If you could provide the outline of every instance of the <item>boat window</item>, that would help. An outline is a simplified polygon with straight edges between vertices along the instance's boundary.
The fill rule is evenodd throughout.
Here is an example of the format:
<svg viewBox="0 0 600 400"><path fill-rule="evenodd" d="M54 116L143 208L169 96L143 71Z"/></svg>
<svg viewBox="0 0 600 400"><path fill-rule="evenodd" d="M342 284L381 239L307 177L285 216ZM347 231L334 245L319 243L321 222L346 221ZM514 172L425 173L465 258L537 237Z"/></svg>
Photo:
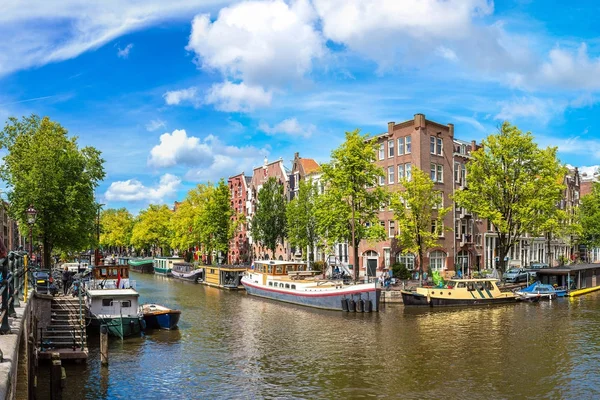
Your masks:
<svg viewBox="0 0 600 400"><path fill-rule="evenodd" d="M466 286L465 282L458 282L457 286L455 287L460 288L465 288Z"/></svg>
<svg viewBox="0 0 600 400"><path fill-rule="evenodd" d="M107 275L107 270L104 268L103 267L100 271L101 276L106 277Z"/></svg>
<svg viewBox="0 0 600 400"><path fill-rule="evenodd" d="M107 307L112 306L113 299L102 299L102 305L103 307Z"/></svg>
<svg viewBox="0 0 600 400"><path fill-rule="evenodd" d="M276 274L282 274L283 272L283 267L282 265L278 265L277 267L276 265Z"/></svg>
<svg viewBox="0 0 600 400"><path fill-rule="evenodd" d="M215 272L215 269L211 269L210 272L212 274L216 273Z"/></svg>
<svg viewBox="0 0 600 400"><path fill-rule="evenodd" d="M270 280L268 283L268 286L273 286L273 284Z"/></svg>
<svg viewBox="0 0 600 400"><path fill-rule="evenodd" d="M122 301L121 304L122 307L131 307L131 301Z"/></svg>
<svg viewBox="0 0 600 400"><path fill-rule="evenodd" d="M285 288L288 289L290 288L290 285L289 284L285 284Z"/></svg>
<svg viewBox="0 0 600 400"><path fill-rule="evenodd" d="M285 286L283 285L285 284L281 283L278 285L282 288Z"/></svg>
<svg viewBox="0 0 600 400"><path fill-rule="evenodd" d="M467 290L469 291L473 291L474 289L474 283L472 282L468 282L467 285Z"/></svg>
<svg viewBox="0 0 600 400"><path fill-rule="evenodd" d="M296 289L296 285L292 284L291 286L292 287L290 288L295 290Z"/></svg>
<svg viewBox="0 0 600 400"><path fill-rule="evenodd" d="M491 282L487 281L485 283L485 288L488 290L493 290L493 286Z"/></svg>

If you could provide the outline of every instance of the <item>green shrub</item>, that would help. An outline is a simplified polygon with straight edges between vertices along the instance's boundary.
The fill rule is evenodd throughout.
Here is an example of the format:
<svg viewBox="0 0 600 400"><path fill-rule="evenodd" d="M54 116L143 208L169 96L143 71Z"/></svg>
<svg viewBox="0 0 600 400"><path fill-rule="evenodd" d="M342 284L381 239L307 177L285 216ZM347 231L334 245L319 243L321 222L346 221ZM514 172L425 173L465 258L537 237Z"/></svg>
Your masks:
<svg viewBox="0 0 600 400"><path fill-rule="evenodd" d="M325 262L323 261L316 261L310 264L313 271L316 271L321 272L324 270L325 266Z"/></svg>
<svg viewBox="0 0 600 400"><path fill-rule="evenodd" d="M398 279L405 280L410 279L411 277L411 273L405 265L400 263L394 263L391 268L393 276Z"/></svg>

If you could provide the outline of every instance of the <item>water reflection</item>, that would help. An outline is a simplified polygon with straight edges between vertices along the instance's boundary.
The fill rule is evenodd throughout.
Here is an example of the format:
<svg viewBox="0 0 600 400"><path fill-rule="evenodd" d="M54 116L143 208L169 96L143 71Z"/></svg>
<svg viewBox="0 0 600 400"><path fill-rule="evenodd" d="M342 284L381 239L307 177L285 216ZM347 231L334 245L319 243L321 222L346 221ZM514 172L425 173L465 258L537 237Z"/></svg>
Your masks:
<svg viewBox="0 0 600 400"><path fill-rule="evenodd" d="M110 342L110 363L107 370L100 367L97 337L90 337L90 359L88 365L68 366L69 382L65 398L150 399L248 398L359 398L363 397L404 398L594 398L600 383L596 370L600 355L600 317L598 313L600 293L576 299L563 299L535 304L520 304L484 308L450 309L406 309L400 305L387 305L382 312L370 314L350 314L309 309L248 296L241 292L227 292L212 288L150 275L135 275L142 302L154 302L183 310L178 331L151 331L142 337Z"/></svg>

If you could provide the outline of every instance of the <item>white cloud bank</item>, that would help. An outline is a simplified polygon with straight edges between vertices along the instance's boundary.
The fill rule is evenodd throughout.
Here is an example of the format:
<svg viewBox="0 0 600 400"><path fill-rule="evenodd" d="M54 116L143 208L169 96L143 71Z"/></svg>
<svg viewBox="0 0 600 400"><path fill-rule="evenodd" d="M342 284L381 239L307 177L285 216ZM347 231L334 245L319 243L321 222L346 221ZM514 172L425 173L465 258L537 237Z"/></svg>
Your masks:
<svg viewBox="0 0 600 400"><path fill-rule="evenodd" d="M316 129L314 125L310 124L305 127L301 126L301 125L296 118L290 118L284 120L272 127L265 123L261 123L259 126L259 129L270 135L284 134L291 136L297 136L301 137L308 138L313 134Z"/></svg>
<svg viewBox="0 0 600 400"><path fill-rule="evenodd" d="M146 201L153 203L162 202L166 199L174 198L181 183L181 179L174 175L168 173L163 175L155 186L146 186L136 179L131 179L124 181L118 181L111 183L104 195L105 199L109 201L137 202Z"/></svg>

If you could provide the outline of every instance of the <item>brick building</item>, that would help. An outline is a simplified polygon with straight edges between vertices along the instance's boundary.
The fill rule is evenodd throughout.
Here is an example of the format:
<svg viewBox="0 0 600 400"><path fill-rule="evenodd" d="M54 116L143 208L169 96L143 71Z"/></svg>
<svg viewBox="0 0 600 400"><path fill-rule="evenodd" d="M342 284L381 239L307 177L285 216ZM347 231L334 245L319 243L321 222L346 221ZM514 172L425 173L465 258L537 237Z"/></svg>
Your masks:
<svg viewBox="0 0 600 400"><path fill-rule="evenodd" d="M252 177L247 177L242 173L229 178L228 183L231 199L231 206L234 213L231 219L236 224L241 217L247 220L238 224L234 237L230 242L229 248L228 259L228 264L244 264L250 262L251 258L251 254L248 233L247 233L250 202L248 200L249 187L251 183Z"/></svg>

